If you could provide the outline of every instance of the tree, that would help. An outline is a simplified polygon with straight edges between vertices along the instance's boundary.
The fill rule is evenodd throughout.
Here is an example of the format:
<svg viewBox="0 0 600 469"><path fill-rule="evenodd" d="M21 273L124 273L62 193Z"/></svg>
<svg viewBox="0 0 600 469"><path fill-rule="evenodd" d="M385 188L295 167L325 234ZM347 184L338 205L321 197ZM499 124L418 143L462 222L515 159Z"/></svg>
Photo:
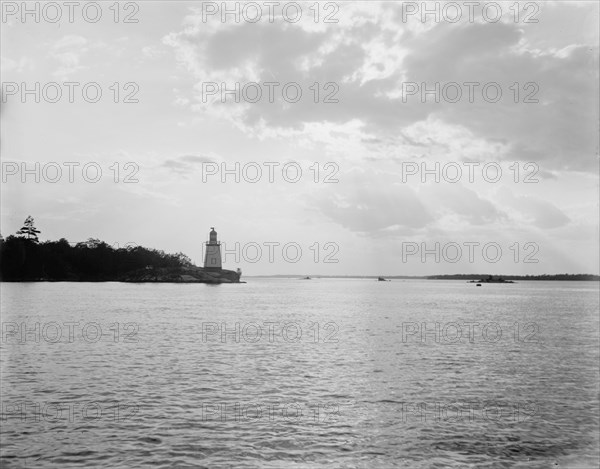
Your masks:
<svg viewBox="0 0 600 469"><path fill-rule="evenodd" d="M40 242L37 235L41 232L35 228L34 223L34 219L29 215L24 222L24 225L16 234L29 240L31 240L36 243Z"/></svg>
<svg viewBox="0 0 600 469"><path fill-rule="evenodd" d="M102 245L106 245L107 244L98 239L89 237L87 241L77 243L76 247L81 248L95 249Z"/></svg>
<svg viewBox="0 0 600 469"><path fill-rule="evenodd" d="M181 266L188 267L194 266L193 265L191 258L181 252L177 253L175 256Z"/></svg>

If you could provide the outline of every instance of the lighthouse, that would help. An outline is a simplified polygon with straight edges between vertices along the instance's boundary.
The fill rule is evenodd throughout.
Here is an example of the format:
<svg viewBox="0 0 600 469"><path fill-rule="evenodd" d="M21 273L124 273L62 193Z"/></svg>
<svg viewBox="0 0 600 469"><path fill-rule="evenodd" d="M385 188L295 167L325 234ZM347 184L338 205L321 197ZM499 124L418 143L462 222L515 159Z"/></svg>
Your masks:
<svg viewBox="0 0 600 469"><path fill-rule="evenodd" d="M205 270L214 271L222 271L222 266L221 257L220 244L217 239L217 233L213 227L211 227L211 231L209 235L209 240L206 244L206 249L204 265Z"/></svg>

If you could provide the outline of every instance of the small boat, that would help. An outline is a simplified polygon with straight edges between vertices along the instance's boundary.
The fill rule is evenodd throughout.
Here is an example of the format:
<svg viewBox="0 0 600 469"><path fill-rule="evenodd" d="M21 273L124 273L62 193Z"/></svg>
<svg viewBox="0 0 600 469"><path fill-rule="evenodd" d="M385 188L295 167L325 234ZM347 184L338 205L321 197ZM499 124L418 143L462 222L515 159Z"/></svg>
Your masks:
<svg viewBox="0 0 600 469"><path fill-rule="evenodd" d="M481 283L477 283L476 285L477 287L481 287L482 286Z"/></svg>
<svg viewBox="0 0 600 469"><path fill-rule="evenodd" d="M311 277L307 276L307 277L302 278L302 280L311 280Z"/></svg>
<svg viewBox="0 0 600 469"><path fill-rule="evenodd" d="M390 281L382 277L378 277L377 281L378 279L378 281L382 281L386 282L384 281Z"/></svg>

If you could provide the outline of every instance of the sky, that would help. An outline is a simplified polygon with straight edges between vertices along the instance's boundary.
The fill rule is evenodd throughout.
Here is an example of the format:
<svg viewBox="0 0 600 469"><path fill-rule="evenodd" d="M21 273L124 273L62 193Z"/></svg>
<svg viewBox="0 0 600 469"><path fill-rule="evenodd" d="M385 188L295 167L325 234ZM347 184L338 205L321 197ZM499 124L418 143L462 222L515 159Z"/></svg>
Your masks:
<svg viewBox="0 0 600 469"><path fill-rule="evenodd" d="M218 231L225 269L241 268L245 275L379 275L599 273L599 47L597 2L247 2L152 2L130 2L28 3L24 16L21 2L2 2L0 144L2 169L0 232L5 237L16 232L30 214L44 241L65 238L74 243L97 237L114 246L137 245L186 254L200 266L211 226Z"/></svg>

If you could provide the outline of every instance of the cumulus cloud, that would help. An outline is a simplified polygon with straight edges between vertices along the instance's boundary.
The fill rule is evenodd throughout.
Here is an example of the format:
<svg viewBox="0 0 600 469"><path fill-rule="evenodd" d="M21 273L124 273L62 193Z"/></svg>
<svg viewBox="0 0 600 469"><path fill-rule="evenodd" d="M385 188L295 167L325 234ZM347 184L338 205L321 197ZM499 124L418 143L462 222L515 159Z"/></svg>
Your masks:
<svg viewBox="0 0 600 469"><path fill-rule="evenodd" d="M198 11L189 16L185 29L165 36L164 43L172 47L179 64L197 80L194 88L186 91L195 97L192 109L230 120L249 134L259 134L269 128L301 130L308 123L327 122L336 125L358 119L372 137L383 140L397 137L412 126L435 120L445 125L463 129L490 148L498 147L495 158L544 161L548 167L591 171L590 157L598 146L596 131L597 115L593 99L598 78L597 45L565 43L559 51L528 48L529 31L537 25L524 26L513 21L426 24L422 30L402 21L398 9L386 4L364 5L359 9L342 3L339 23L311 31L306 22L295 24L283 22L249 24L243 22L219 28L200 23ZM260 82L297 83L302 87L303 97L298 103L290 104L276 94L275 103L263 98L257 103L222 101L223 95L208 103L202 93L202 82L235 83ZM458 83L462 97L458 102L436 101L432 95L423 103L422 89ZM314 91L308 88L315 83L333 82L337 87L334 104L314 103ZM453 135L436 139L438 145L453 145ZM408 82L419 85L416 94L407 95ZM497 103L493 101L497 89L502 93ZM488 82L496 85L482 90Z"/></svg>
<svg viewBox="0 0 600 469"><path fill-rule="evenodd" d="M68 79L70 75L87 68L80 64L81 56L88 51L88 41L85 37L77 35L67 35L56 41L50 48L48 56L58 62L59 66L52 74L61 79Z"/></svg>

